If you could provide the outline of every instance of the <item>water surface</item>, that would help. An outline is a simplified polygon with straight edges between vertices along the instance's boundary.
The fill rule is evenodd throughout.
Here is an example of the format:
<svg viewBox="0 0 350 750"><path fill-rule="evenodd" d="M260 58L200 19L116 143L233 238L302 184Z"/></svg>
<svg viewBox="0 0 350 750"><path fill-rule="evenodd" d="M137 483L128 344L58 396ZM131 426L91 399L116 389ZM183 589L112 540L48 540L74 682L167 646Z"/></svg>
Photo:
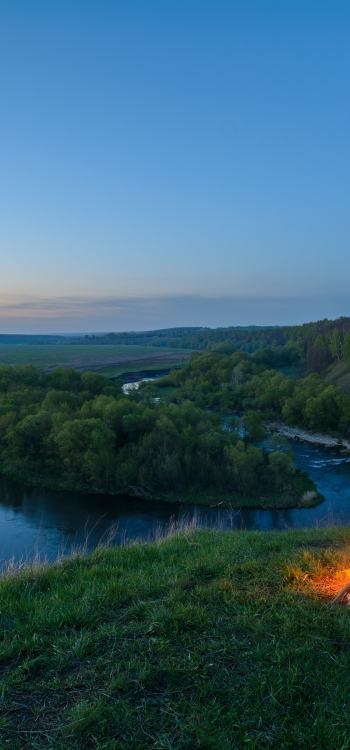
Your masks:
<svg viewBox="0 0 350 750"><path fill-rule="evenodd" d="M104 495L90 495L56 492L24 487L5 479L0 479L0 567L9 561L30 560L37 556L51 560L84 545L87 550L91 550L114 530L114 544L140 539L152 539L165 532L173 522L184 523L191 521L202 527L233 529L243 528L264 530L301 528L350 523L350 458L334 451L316 446L296 442L291 444L297 465L311 476L326 500L316 508L287 510L251 510L233 511L191 505L171 504Z"/></svg>

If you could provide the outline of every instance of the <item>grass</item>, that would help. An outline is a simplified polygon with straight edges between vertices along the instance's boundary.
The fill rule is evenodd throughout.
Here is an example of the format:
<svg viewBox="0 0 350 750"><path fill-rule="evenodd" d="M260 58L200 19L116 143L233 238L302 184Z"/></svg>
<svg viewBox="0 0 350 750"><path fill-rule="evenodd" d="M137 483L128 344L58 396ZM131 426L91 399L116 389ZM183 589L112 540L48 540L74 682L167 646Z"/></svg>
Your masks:
<svg viewBox="0 0 350 750"><path fill-rule="evenodd" d="M172 366L189 356L189 352L178 349L163 348L137 345L90 345L74 344L12 345L0 344L0 364L21 365L30 364L40 368L46 369L58 366L67 366L82 369L95 369L101 371L111 369L114 375L120 374L126 370L160 369L163 367Z"/></svg>
<svg viewBox="0 0 350 750"><path fill-rule="evenodd" d="M221 750L318 748L344 750L349 747L350 723L348 704L350 685L350 614L347 606L329 606L329 580L341 582L337 572L350 564L350 529L296 532L191 532L154 544L98 551L91 556L66 560L55 565L7 575L0 582L1 628L1 698L0 745L2 749L103 750Z"/></svg>
<svg viewBox="0 0 350 750"><path fill-rule="evenodd" d="M350 394L350 363L346 361L342 361L334 364L329 368L325 376L325 380L326 382L337 386L341 392L346 394Z"/></svg>

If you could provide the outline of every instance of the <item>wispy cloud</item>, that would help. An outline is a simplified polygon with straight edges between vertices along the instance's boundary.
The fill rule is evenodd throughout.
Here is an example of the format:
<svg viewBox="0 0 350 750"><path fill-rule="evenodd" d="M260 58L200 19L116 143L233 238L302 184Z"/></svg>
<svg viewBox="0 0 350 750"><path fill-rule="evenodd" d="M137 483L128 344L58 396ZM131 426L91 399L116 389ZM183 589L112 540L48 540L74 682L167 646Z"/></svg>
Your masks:
<svg viewBox="0 0 350 750"><path fill-rule="evenodd" d="M258 324L262 325L295 323L327 317L335 317L349 312L346 298L318 296L308 297L229 297L190 295L174 295L169 296L135 297L90 297L86 296L45 298L24 297L15 299L5 298L0 299L0 332L66 332L120 330L141 330L172 326L195 325L221 326Z"/></svg>
<svg viewBox="0 0 350 750"><path fill-rule="evenodd" d="M115 299L102 298L66 297L58 297L56 298L29 298L4 301L0 301L0 320L8 318L23 318L28 315L32 319L54 318L65 319L83 315L90 314L94 311L97 316L101 310L104 314L108 312L118 313L122 312L123 308Z"/></svg>

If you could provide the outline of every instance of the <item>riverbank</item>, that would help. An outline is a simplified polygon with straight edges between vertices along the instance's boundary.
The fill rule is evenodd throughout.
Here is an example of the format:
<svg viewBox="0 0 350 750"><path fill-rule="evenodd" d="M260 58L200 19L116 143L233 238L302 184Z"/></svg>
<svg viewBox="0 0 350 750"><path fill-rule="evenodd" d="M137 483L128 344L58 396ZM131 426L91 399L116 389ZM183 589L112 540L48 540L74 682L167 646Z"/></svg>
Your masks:
<svg viewBox="0 0 350 750"><path fill-rule="evenodd" d="M1 746L16 750L29 749L111 750L207 748L321 748L347 747L350 730L350 718L343 703L350 686L350 616L347 607L329 606L330 596L342 586L349 566L350 529L330 529L303 532L257 533L189 532L155 544L97 551L91 556L66 560L54 565L10 574L0 580L2 635L0 655L2 701Z"/></svg>
<svg viewBox="0 0 350 750"><path fill-rule="evenodd" d="M312 508L323 502L324 498L319 492L315 483L303 472L297 471L290 486L283 491L272 491L264 494L259 497L242 497L240 493L233 494L228 492L206 491L169 492L150 499L157 499L165 502L190 504L238 510L242 509L261 510L279 510L297 508Z"/></svg>
<svg viewBox="0 0 350 750"><path fill-rule="evenodd" d="M289 439L296 440L300 440L315 445L319 445L328 448L332 448L344 450L350 452L350 441L342 438L326 434L312 432L302 428L289 426L282 422L273 422L266 425L271 432L275 432Z"/></svg>
<svg viewBox="0 0 350 750"><path fill-rule="evenodd" d="M13 471L7 465L0 467L0 475L24 486L56 492L62 492L82 494L89 494L96 497L101 496L115 497L117 502L119 497L129 498L131 503L135 500L142 500L150 503L155 502L215 507L225 509L275 509L310 508L319 505L324 499L316 485L305 472L297 470L289 485L284 491L272 491L264 494L259 497L245 497L241 494L227 491L193 489L163 492L147 492L144 488L135 486L127 488L122 492L117 493L92 490L88 487L74 486L57 477L40 474L33 476L25 471Z"/></svg>

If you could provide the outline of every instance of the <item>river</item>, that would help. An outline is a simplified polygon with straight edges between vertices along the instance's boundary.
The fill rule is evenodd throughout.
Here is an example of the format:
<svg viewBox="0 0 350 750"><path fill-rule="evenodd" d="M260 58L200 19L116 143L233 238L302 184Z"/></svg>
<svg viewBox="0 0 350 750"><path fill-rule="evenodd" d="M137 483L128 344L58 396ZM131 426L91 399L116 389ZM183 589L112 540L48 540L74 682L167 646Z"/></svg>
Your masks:
<svg viewBox="0 0 350 750"><path fill-rule="evenodd" d="M29 561L36 557L41 559L54 560L60 555L70 553L75 549L83 547L88 551L112 534L114 545L138 539L153 539L166 532L173 523L184 524L190 521L201 527L228 529L241 529L280 530L350 523L350 457L343 456L333 450L295 441L291 445L298 466L308 472L325 498L324 502L315 508L283 510L250 510L234 511L190 505L171 504L111 496L56 492L24 487L5 479L0 479L0 567L4 568L10 559L16 563Z"/></svg>

